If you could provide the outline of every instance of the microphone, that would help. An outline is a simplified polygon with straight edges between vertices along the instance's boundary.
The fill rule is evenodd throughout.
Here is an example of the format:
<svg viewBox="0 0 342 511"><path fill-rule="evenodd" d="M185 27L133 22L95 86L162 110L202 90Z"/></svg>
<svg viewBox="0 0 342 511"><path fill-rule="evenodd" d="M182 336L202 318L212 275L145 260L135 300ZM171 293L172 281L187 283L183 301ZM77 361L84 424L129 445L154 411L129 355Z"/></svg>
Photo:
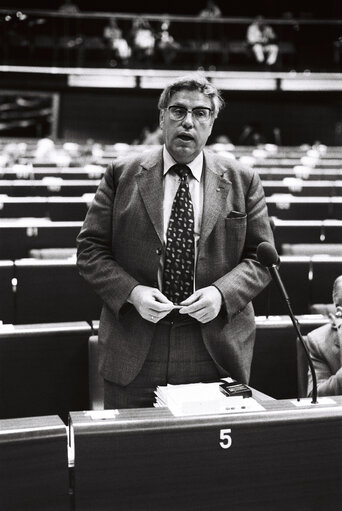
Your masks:
<svg viewBox="0 0 342 511"><path fill-rule="evenodd" d="M297 318L294 316L288 295L285 288L278 271L278 267L280 264L280 258L275 248L269 242L261 242L257 248L257 257L259 261L263 266L267 267L280 292L286 303L291 320L299 338L305 352L309 365L312 377L312 382L313 386L312 391L312 403L317 405L317 381L315 369L307 347L302 336Z"/></svg>

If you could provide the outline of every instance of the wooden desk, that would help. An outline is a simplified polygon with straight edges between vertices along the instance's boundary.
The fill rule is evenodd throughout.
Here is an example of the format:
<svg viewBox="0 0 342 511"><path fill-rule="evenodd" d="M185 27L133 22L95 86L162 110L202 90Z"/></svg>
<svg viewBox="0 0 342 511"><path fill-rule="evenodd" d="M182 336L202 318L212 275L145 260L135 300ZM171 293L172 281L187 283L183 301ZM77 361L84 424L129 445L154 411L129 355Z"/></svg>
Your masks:
<svg viewBox="0 0 342 511"><path fill-rule="evenodd" d="M69 410L87 409L89 405L88 380L88 341L91 331L90 326L85 322L75 322L61 323L46 324L8 325L0 326L0 419L49 415L58 415L67 422Z"/></svg>
<svg viewBox="0 0 342 511"><path fill-rule="evenodd" d="M82 221L60 221L54 222L50 220L42 218L24 219L0 219L0 236L1 240L0 251L0 258L5 259L18 259L28 257L30 249L41 248L72 248L76 247L76 238L80 231L82 225Z"/></svg>
<svg viewBox="0 0 342 511"><path fill-rule="evenodd" d="M67 440L66 427L58 416L48 416L14 419L0 420L0 506L3 511L69 511L67 455L66 444Z"/></svg>
<svg viewBox="0 0 342 511"><path fill-rule="evenodd" d="M114 419L94 420L85 412L71 412L70 427L74 435L75 455L75 511L95 510L136 511L200 511L210 510L239 511L339 511L342 499L342 396L333 398L331 405L309 404L298 407L290 401L262 401L265 411L219 415L183 417L175 417L166 409L119 410L119 415Z"/></svg>

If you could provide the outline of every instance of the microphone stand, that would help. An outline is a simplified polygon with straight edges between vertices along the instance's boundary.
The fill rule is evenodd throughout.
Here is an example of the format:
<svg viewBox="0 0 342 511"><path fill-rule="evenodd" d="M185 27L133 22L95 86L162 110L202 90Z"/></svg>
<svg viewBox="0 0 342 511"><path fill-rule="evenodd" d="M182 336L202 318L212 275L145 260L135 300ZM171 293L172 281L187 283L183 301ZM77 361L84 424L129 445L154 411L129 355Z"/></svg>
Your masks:
<svg viewBox="0 0 342 511"><path fill-rule="evenodd" d="M274 264L268 267L271 273L273 278L276 282L279 288L285 299L291 320L299 338L306 355L309 365L312 378L312 404L317 404L317 381L315 369L312 362L308 349L305 343L302 335L300 331L299 323L292 310L289 298L286 291L278 272L277 266Z"/></svg>

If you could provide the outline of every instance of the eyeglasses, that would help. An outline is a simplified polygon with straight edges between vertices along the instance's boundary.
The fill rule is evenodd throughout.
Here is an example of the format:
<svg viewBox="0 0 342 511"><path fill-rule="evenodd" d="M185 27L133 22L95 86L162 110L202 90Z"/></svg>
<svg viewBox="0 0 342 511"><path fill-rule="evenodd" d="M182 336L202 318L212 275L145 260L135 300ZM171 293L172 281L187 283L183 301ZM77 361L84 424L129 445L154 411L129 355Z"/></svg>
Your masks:
<svg viewBox="0 0 342 511"><path fill-rule="evenodd" d="M211 108L205 107L197 107L193 109L188 109L184 107L180 106L176 106L170 105L167 109L169 112L171 119L175 121L182 121L186 116L188 112L192 114L193 119L200 123L206 123L210 120L212 112Z"/></svg>

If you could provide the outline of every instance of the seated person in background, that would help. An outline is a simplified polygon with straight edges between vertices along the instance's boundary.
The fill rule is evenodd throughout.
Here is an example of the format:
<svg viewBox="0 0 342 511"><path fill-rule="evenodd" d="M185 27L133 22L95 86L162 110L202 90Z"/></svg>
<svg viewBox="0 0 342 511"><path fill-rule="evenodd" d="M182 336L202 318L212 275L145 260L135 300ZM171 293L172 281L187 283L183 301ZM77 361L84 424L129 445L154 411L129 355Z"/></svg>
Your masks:
<svg viewBox="0 0 342 511"><path fill-rule="evenodd" d="M340 36L333 42L334 56L334 63L338 69L339 68L340 68L341 61L342 47L342 36Z"/></svg>
<svg viewBox="0 0 342 511"><path fill-rule="evenodd" d="M108 24L104 27L103 36L109 49L111 52L110 66L114 66L120 64L127 65L128 61L131 56L132 51L126 40L122 35L122 30L118 27L117 22L115 18L110 18Z"/></svg>
<svg viewBox="0 0 342 511"><path fill-rule="evenodd" d="M79 7L71 0L64 0L61 4L58 10L61 12L68 14L74 14L79 12Z"/></svg>
<svg viewBox="0 0 342 511"><path fill-rule="evenodd" d="M263 134L262 129L260 123L256 121L252 121L243 126L242 131L239 137L238 142L239 145L256 146L264 144L266 141L265 137Z"/></svg>
<svg viewBox="0 0 342 511"><path fill-rule="evenodd" d="M200 11L199 16L205 18L213 18L221 17L222 14L220 8L215 4L213 0L208 0L205 8L204 9Z"/></svg>
<svg viewBox="0 0 342 511"><path fill-rule="evenodd" d="M249 45L258 63L265 63L270 66L275 64L278 56L279 48L276 35L272 27L266 24L263 16L258 16L248 27L246 36L248 45Z"/></svg>
<svg viewBox="0 0 342 511"><path fill-rule="evenodd" d="M334 282L332 295L336 310L335 315L331 314L331 322L316 329L307 335L307 346L315 368L317 378L318 390L318 396L342 395L342 274ZM312 379L311 374L309 371L308 382L308 394L310 397L312 390Z"/></svg>
<svg viewBox="0 0 342 511"><path fill-rule="evenodd" d="M143 18L136 18L133 22L131 32L131 36L133 51L135 57L138 62L144 62L149 63L154 55L155 45L155 36L150 25L149 21Z"/></svg>
<svg viewBox="0 0 342 511"><path fill-rule="evenodd" d="M161 54L163 60L166 65L170 65L175 58L180 45L169 32L170 22L169 20L165 20L161 25L161 29L158 35L156 43L156 47L157 51Z"/></svg>

